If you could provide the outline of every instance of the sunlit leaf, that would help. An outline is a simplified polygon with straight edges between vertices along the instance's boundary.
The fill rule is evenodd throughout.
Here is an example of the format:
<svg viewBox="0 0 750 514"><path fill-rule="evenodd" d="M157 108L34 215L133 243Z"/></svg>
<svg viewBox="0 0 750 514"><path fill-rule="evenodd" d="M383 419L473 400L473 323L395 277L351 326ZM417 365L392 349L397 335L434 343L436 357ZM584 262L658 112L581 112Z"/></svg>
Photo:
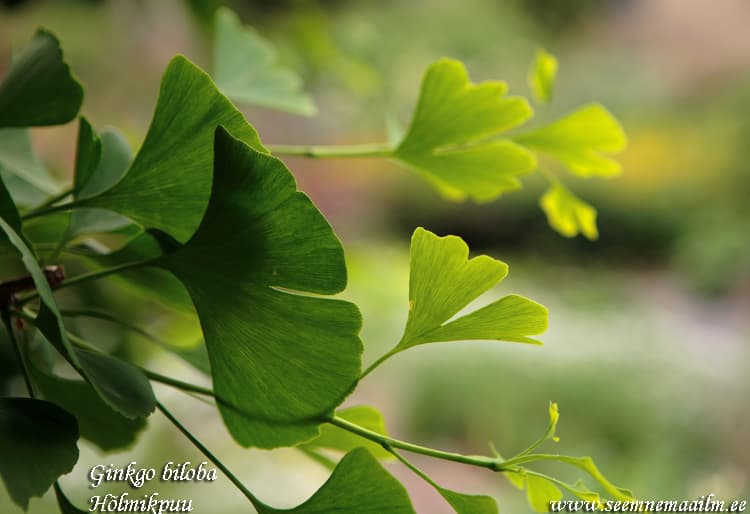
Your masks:
<svg viewBox="0 0 750 514"><path fill-rule="evenodd" d="M278 64L275 48L251 27L242 25L240 20L234 12L224 6L216 11L214 54L214 77L220 90L234 101L305 115L315 114L316 108L311 98L302 91L302 82L299 76L291 70Z"/></svg>
<svg viewBox="0 0 750 514"><path fill-rule="evenodd" d="M357 435L330 424L323 424L320 429L320 435L303 446L311 448L327 448L347 452L358 447L364 447L379 460L390 460L394 457L380 445L365 439ZM378 410L369 406L356 406L336 411L337 416L359 426L380 434L387 435L384 418Z"/></svg>
<svg viewBox="0 0 750 514"><path fill-rule="evenodd" d="M533 155L521 146L506 140L487 140L526 121L532 113L527 101L519 97L505 97L507 85L497 81L472 84L462 63L444 58L430 66L423 79L419 101L407 134L395 151L395 157L416 170L447 196L454 199L462 199L468 196L477 201L488 201L507 191L518 189L521 185L517 177L532 170L536 163Z"/></svg>
<svg viewBox="0 0 750 514"><path fill-rule="evenodd" d="M497 504L494 498L486 495L473 495L461 493L440 487L436 487L438 491L451 506L457 514L498 514L498 509Z"/></svg>
<svg viewBox="0 0 750 514"><path fill-rule="evenodd" d="M567 166L574 174L584 177L595 176L610 177L620 173L621 167L619 163L607 155L620 153L626 148L627 138L620 124L608 110L599 104L589 104L543 127L520 135L514 138L516 142L545 154L555 157Z"/></svg>
<svg viewBox="0 0 750 514"><path fill-rule="evenodd" d="M222 125L232 134L256 149L263 149L257 134L244 117L216 87L208 75L185 58L178 56L171 61L163 77L160 94L150 128L142 146L124 177L113 187L98 195L83 199L80 206L111 209L130 218L146 227L159 229L181 242L187 241L197 228L206 209L211 189L213 135L217 126Z"/></svg>
<svg viewBox="0 0 750 514"><path fill-rule="evenodd" d="M71 471L78 459L78 430L76 420L72 415L55 404L42 400L27 398L6 398L0 398L0 470L0 474L11 498L16 505L27 511L30 497L41 497L60 476Z"/></svg>
<svg viewBox="0 0 750 514"><path fill-rule="evenodd" d="M537 101L544 103L548 102L552 97L558 66L558 62L555 56L540 48L537 52L530 71L528 77L529 86Z"/></svg>
<svg viewBox="0 0 750 514"><path fill-rule="evenodd" d="M292 509L276 509L265 506L258 511L262 514L286 513L305 514L355 513L360 514L414 514L415 512L405 489L393 476L388 473L368 451L363 448L353 450L343 458L327 481L312 497L302 504Z"/></svg>
<svg viewBox="0 0 750 514"><path fill-rule="evenodd" d="M547 190L540 200L540 206L546 214L550 226L565 237L575 237L580 233L590 240L595 240L599 237L596 223L597 213L595 208L582 200L575 195L561 183L556 183Z"/></svg>
<svg viewBox="0 0 750 514"><path fill-rule="evenodd" d="M33 151L29 129L4 128L0 130L0 174L17 205L30 206L38 204L48 196L59 192L59 186L55 180L44 167Z"/></svg>
<svg viewBox="0 0 750 514"><path fill-rule="evenodd" d="M564 496L562 492L554 483L540 476L529 474L526 478L526 482L527 498L530 505L536 512L550 512L550 502L561 500Z"/></svg>
<svg viewBox="0 0 750 514"><path fill-rule="evenodd" d="M486 339L537 344L541 343L527 336L543 333L547 326L547 310L542 305L520 296L510 295L452 321L447 321L463 308L500 281L507 275L508 268L505 263L485 255L468 260L469 248L458 236L439 237L423 228L417 228L412 238L410 266L409 315L403 337L394 350L399 351L417 345L432 342Z"/></svg>
<svg viewBox="0 0 750 514"><path fill-rule="evenodd" d="M14 59L8 72L0 84L0 127L23 127L56 125L65 123L75 118L83 100L83 87L72 75L69 66L65 61L57 39L53 34L45 30L38 30L30 42Z"/></svg>
<svg viewBox="0 0 750 514"><path fill-rule="evenodd" d="M321 417L329 415L350 391L358 379L362 347L358 335L362 317L352 303L315 296L338 293L346 286L346 272L342 248L331 227L305 194L297 191L294 179L281 161L258 151L236 139L220 128L216 135L214 178L210 203L199 229L186 245L159 259L156 264L174 273L187 288L199 316L210 359L214 388L225 423L237 442L246 446L272 447L295 444L315 437Z"/></svg>

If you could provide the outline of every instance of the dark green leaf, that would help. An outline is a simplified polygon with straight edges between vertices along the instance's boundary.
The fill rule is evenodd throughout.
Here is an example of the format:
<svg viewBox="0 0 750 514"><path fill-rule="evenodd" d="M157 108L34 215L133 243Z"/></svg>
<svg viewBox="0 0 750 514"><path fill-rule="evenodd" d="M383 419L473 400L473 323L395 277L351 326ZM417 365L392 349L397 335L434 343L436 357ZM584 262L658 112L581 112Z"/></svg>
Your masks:
<svg viewBox="0 0 750 514"><path fill-rule="evenodd" d="M198 226L208 203L211 189L213 136L217 126L222 125L234 135L254 148L264 150L257 134L244 117L216 87L208 75L185 58L178 56L171 61L163 77L160 94L150 128L143 144L126 174L116 185L96 196L82 200L81 206L110 209L126 216L148 228L160 229L181 242L187 241Z"/></svg>
<svg viewBox="0 0 750 514"><path fill-rule="evenodd" d="M79 118L79 129L77 143L74 180L74 195L78 195L90 180L98 165L102 155L102 142L87 119L84 117Z"/></svg>
<svg viewBox="0 0 750 514"><path fill-rule="evenodd" d="M43 29L38 31L31 41L20 53L14 61L0 85L0 127L20 127L58 125L72 120L77 114L83 100L83 87L72 75L69 66L64 60L58 41L53 34Z"/></svg>
<svg viewBox="0 0 750 514"><path fill-rule="evenodd" d="M547 310L542 305L520 296L510 295L452 321L446 322L467 305L505 277L508 269L505 263L484 255L468 260L469 248L458 236L439 237L423 228L418 228L412 237L410 271L409 315L403 337L394 351L400 351L416 345L432 342L487 339L540 344L527 336L543 333L547 326Z"/></svg>
<svg viewBox="0 0 750 514"><path fill-rule="evenodd" d="M41 497L60 476L71 471L78 459L78 430L76 420L71 414L54 404L46 401L28 398L0 398L0 473L10 496L14 503L26 510L31 497Z"/></svg>
<svg viewBox="0 0 750 514"><path fill-rule="evenodd" d="M184 247L159 259L158 264L174 273L187 288L199 316L210 359L214 385L223 419L239 444L266 447L291 445L315 437L320 416L329 415L351 390L359 375L362 346L358 336L362 317L352 303L307 295L339 293L347 285L343 250L332 229L307 196L297 191L292 175L280 160L259 152L219 128L216 135L214 180L209 207L197 233Z"/></svg>
<svg viewBox="0 0 750 514"><path fill-rule="evenodd" d="M575 174L584 177L595 176L610 177L620 173L621 167L618 162L606 156L606 154L616 154L624 150L627 144L627 138L620 124L608 110L599 104L589 104L543 127L521 135L515 138L517 142L532 149L557 158L562 162Z"/></svg>
<svg viewBox="0 0 750 514"><path fill-rule="evenodd" d="M276 63L277 58L275 49L253 29L248 26L243 27L237 15L225 6L216 11L214 54L214 76L217 85L222 92L235 101L305 115L315 114L316 108L311 98L302 91L300 77L290 69L281 66Z"/></svg>
<svg viewBox="0 0 750 514"><path fill-rule="evenodd" d="M342 459L326 483L309 499L297 507L286 510L265 507L260 509L261 514L287 513L306 514L354 513L361 514L414 514L415 512L405 489L393 476L389 474L367 450L359 448L353 450Z"/></svg>
<svg viewBox="0 0 750 514"><path fill-rule="evenodd" d="M504 97L507 87L503 82L486 82L477 85L470 83L466 70L461 62L444 58L430 66L423 79L419 101L408 132L395 152L395 157L418 171L448 197L461 200L468 195L477 201L489 201L504 192L521 188L517 176L532 170L536 164L534 156L521 146L506 140L487 140L524 122L533 114L527 101L519 97Z"/></svg>
<svg viewBox="0 0 750 514"><path fill-rule="evenodd" d="M109 451L129 447L136 439L137 435L145 426L145 420L141 418L129 419L121 415L104 402L96 391L88 384L82 380L74 380L61 378L44 369L40 364L31 359L31 366L34 382L40 390L44 398L60 406L75 416L78 422L80 436L92 442L105 451Z"/></svg>
<svg viewBox="0 0 750 514"><path fill-rule="evenodd" d="M21 218L10 194L5 185L4 181L0 177L0 216L15 232L20 233L21 231Z"/></svg>
<svg viewBox="0 0 750 514"><path fill-rule="evenodd" d="M311 448L327 448L347 452L358 447L364 447L374 456L381 460L393 460L393 455L385 450L382 446L331 424L323 424L320 429L320 435L303 446ZM378 410L369 406L356 406L336 411L337 416L359 426L380 434L387 435L384 418Z"/></svg>

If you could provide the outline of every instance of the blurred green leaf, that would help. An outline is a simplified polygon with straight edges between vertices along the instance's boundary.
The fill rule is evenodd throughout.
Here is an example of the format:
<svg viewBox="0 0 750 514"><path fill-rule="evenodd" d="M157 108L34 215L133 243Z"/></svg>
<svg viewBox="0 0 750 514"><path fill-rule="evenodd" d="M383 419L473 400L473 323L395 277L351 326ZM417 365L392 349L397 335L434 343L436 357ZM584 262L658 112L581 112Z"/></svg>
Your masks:
<svg viewBox="0 0 750 514"><path fill-rule="evenodd" d="M492 81L475 85L470 82L466 69L460 61L442 59L429 67L424 77L416 110L407 134L395 151L395 157L415 169L450 199L464 199L467 195L477 201L489 201L504 192L521 188L517 176L532 170L536 163L534 156L524 148L510 141L489 139L526 121L533 113L527 101L520 97L504 97L508 87L504 82Z"/></svg>
<svg viewBox="0 0 750 514"><path fill-rule="evenodd" d="M242 25L237 15L227 7L221 7L215 13L214 76L217 85L222 92L235 101L305 115L312 115L316 113L316 108L312 99L301 90L301 79L295 72L278 64L276 52L272 45L258 34L252 27Z"/></svg>
<svg viewBox="0 0 750 514"><path fill-rule="evenodd" d="M439 237L422 228L417 228L412 238L410 266L409 315L403 337L394 350L399 351L421 344L432 342L488 339L537 344L542 344L528 336L543 333L547 326L547 309L541 305L518 295L509 295L473 312L446 323L452 317L471 302L503 279L507 274L508 266L504 263L485 255L468 260L469 248L458 236Z"/></svg>
<svg viewBox="0 0 750 514"><path fill-rule="evenodd" d="M21 127L58 125L72 120L77 114L83 100L83 87L72 75L69 66L63 59L63 55L56 37L46 30L40 29L25 48L18 54L0 85L0 127Z"/></svg>
<svg viewBox="0 0 750 514"><path fill-rule="evenodd" d="M264 150L256 132L229 100L218 91L208 75L181 55L171 61L164 75L156 109L144 143L124 177L114 186L98 195L81 200L81 206L110 209L126 216L146 227L162 230L181 242L187 241L197 228L206 208L211 189L213 135L217 126L221 125L252 147Z"/></svg>
<svg viewBox="0 0 750 514"><path fill-rule="evenodd" d="M576 196L562 184L558 182L551 186L540 199L540 205L547 216L549 225L560 234L566 237L575 237L580 233L592 241L598 239L598 232L596 223L597 213L596 209Z"/></svg>
<svg viewBox="0 0 750 514"><path fill-rule="evenodd" d="M59 192L59 186L55 180L44 167L35 154L32 147L30 131L26 129L5 128L0 130L0 174L17 205L30 206L40 203L48 196Z"/></svg>
<svg viewBox="0 0 750 514"><path fill-rule="evenodd" d="M260 509L261 514L287 513L304 514L329 514L335 512L365 514L416 514L407 493L402 484L389 474L365 448L357 448L348 453L341 461L325 484L309 499L297 507L290 509L276 509L266 506Z"/></svg>
<svg viewBox="0 0 750 514"><path fill-rule="evenodd" d="M89 122L84 116L79 118L79 128L77 141L73 194L79 197L82 190L84 189L94 173L100 161L102 154L102 141Z"/></svg>
<svg viewBox="0 0 750 514"><path fill-rule="evenodd" d="M594 176L609 177L619 174L621 170L620 163L606 156L608 154L616 154L624 150L627 144L627 139L622 127L612 114L602 105L594 103L585 106L543 127L520 135L514 138L518 143L558 159L568 167L572 173L584 177Z"/></svg>
<svg viewBox="0 0 750 514"><path fill-rule="evenodd" d="M78 459L78 430L75 418L69 413L51 402L36 399L4 397L0 400L0 473L10 496L14 503L26 511L31 497L41 497L60 476L71 471Z"/></svg>
<svg viewBox="0 0 750 514"><path fill-rule="evenodd" d="M537 52L528 76L528 82L531 90L537 100L541 103L545 103L551 100L553 92L558 66L558 62L555 56L540 48Z"/></svg>
<svg viewBox="0 0 750 514"><path fill-rule="evenodd" d="M385 450L382 446L331 424L323 424L320 428L320 435L302 446L310 448L327 448L347 452L358 447L364 447L374 456L381 460L393 460L393 455ZM359 426L380 434L387 435L384 418L378 410L369 406L356 406L337 411L335 415Z"/></svg>
<svg viewBox="0 0 750 514"><path fill-rule="evenodd" d="M295 179L280 160L261 153L219 128L216 133L214 179L209 207L199 229L187 244L155 262L176 275L187 288L199 316L210 359L214 387L225 424L239 444L268 448L295 444L316 437L321 416L329 415L351 390L359 375L362 346L358 336L362 319L355 304L313 296L337 293L347 285L343 250L332 229L307 196L296 190Z"/></svg>
<svg viewBox="0 0 750 514"><path fill-rule="evenodd" d="M78 422L80 436L92 442L104 451L108 451L129 447L146 424L144 418L129 419L121 415L104 402L95 390L88 384L82 380L74 380L61 378L44 369L41 365L32 358L30 368L33 376L34 382L39 388L44 398L58 405L75 416Z"/></svg>
<svg viewBox="0 0 750 514"><path fill-rule="evenodd" d="M526 482L527 498L530 505L536 512L550 512L550 502L561 500L564 496L562 492L555 484L545 478L531 474L530 473L526 478Z"/></svg>

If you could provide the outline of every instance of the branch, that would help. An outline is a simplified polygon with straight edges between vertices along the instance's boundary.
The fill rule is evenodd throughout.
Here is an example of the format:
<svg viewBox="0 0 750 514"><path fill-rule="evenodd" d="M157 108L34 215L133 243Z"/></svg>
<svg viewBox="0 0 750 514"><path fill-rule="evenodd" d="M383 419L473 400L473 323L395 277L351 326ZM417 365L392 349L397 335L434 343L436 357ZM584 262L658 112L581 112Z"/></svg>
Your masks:
<svg viewBox="0 0 750 514"><path fill-rule="evenodd" d="M363 144L361 145L333 146L299 145L266 145L268 149L272 154L284 156L296 156L312 158L341 158L364 157L392 157L396 148L389 144Z"/></svg>

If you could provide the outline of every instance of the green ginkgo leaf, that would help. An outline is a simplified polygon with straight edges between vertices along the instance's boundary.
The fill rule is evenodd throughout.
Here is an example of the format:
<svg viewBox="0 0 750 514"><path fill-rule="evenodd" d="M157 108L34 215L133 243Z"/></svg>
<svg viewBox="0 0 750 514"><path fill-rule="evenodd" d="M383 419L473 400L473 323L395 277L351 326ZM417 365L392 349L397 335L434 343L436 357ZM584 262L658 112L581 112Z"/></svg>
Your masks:
<svg viewBox="0 0 750 514"><path fill-rule="evenodd" d="M330 477L313 496L302 504L292 509L277 509L266 506L256 506L261 514L279 514L283 513L304 514L354 513L361 514L416 514L404 486L384 469L372 455L362 447L351 451L339 463Z"/></svg>
<svg viewBox="0 0 750 514"><path fill-rule="evenodd" d="M619 174L621 170L620 163L606 155L619 153L625 149L627 140L624 130L614 116L603 106L595 103L584 106L556 121L537 129L514 137L515 141L527 147L558 159L569 168L572 173L584 177L594 176L609 177Z"/></svg>
<svg viewBox="0 0 750 514"><path fill-rule="evenodd" d="M41 163L34 152L32 146L30 132L26 129L6 128L0 130L0 174L17 205L30 206L40 203L47 197L57 193L60 188L58 184Z"/></svg>
<svg viewBox="0 0 750 514"><path fill-rule="evenodd" d="M423 79L419 100L408 132L395 151L394 156L417 171L447 196L454 199L462 199L468 196L477 201L489 201L504 192L520 188L519 176L532 170L536 164L534 156L524 148L508 140L491 139L527 120L533 114L527 101L520 97L506 97L507 86L504 82L492 81L476 84L470 82L465 68L461 62L444 58L429 67Z"/></svg>
<svg viewBox="0 0 750 514"><path fill-rule="evenodd" d="M457 514L497 514L498 510L497 503L494 498L486 495L474 495L461 493L440 487L436 487L439 493L451 506Z"/></svg>
<svg viewBox="0 0 750 514"><path fill-rule="evenodd" d="M531 90L537 100L542 103L548 102L552 97L558 66L558 62L555 56L540 48L537 52L528 76L528 82Z"/></svg>
<svg viewBox="0 0 750 514"><path fill-rule="evenodd" d="M83 97L83 87L72 75L69 66L63 59L63 55L56 37L46 30L40 29L12 63L10 69L0 84L0 127L20 127L56 125L68 122L75 118L80 108Z"/></svg>
<svg viewBox="0 0 750 514"><path fill-rule="evenodd" d="M553 483L545 478L531 474L527 474L526 481L527 498L530 505L535 512L551 512L550 503L561 500L564 496L561 490Z"/></svg>
<svg viewBox="0 0 750 514"><path fill-rule="evenodd" d="M26 511L31 497L41 497L60 476L71 471L78 459L78 430L76 419L69 413L53 403L38 399L5 397L0 400L0 473L12 501Z"/></svg>
<svg viewBox="0 0 750 514"><path fill-rule="evenodd" d="M421 344L434 342L486 339L537 344L542 344L528 336L544 333L547 326L547 309L538 303L517 295L506 296L484 307L449 322L452 317L471 302L507 276L508 266L504 263L485 255L468 260L469 247L457 236L440 237L422 228L417 228L412 237L410 264L409 315L403 336L392 352L397 352Z"/></svg>
<svg viewBox="0 0 750 514"><path fill-rule="evenodd" d="M595 208L575 195L559 182L550 187L540 200L540 206L547 216L549 225L560 234L566 237L575 237L580 233L590 240L595 240L599 237L596 223L597 213Z"/></svg>
<svg viewBox="0 0 750 514"><path fill-rule="evenodd" d="M226 97L220 93L208 75L185 58L178 55L171 61L163 77L160 94L152 121L144 142L127 172L117 184L96 196L85 198L78 202L81 207L98 207L112 210L126 216L148 228L159 229L181 242L187 241L197 228L206 209L211 189L213 136L217 126L222 125L236 137L257 149L263 149L256 132Z"/></svg>
<svg viewBox="0 0 750 514"><path fill-rule="evenodd" d="M302 91L302 82L299 76L291 70L278 64L275 48L250 27L242 25L237 15L225 6L216 10L214 53L214 78L218 87L223 93L236 102L250 104L305 115L312 115L316 113L316 107L311 98Z"/></svg>
<svg viewBox="0 0 750 514"><path fill-rule="evenodd" d="M380 445L365 439L357 435L330 424L323 424L320 429L320 435L316 438L303 445L303 448L324 448L347 452L358 447L364 447L374 456L380 460L390 460L394 458L392 454L388 452ZM378 410L369 406L356 406L336 411L337 416L366 429L383 435L387 435L384 418Z"/></svg>
<svg viewBox="0 0 750 514"><path fill-rule="evenodd" d="M328 223L307 196L297 190L293 176L280 160L256 150L219 128L216 132L214 178L209 206L197 232L185 245L155 262L176 275L187 288L199 316L209 355L214 387L223 419L236 441L245 446L272 447L292 445L316 437L319 423L348 395L359 377L362 346L358 336L362 317L352 303L317 296L337 293L347 285L343 249Z"/></svg>

